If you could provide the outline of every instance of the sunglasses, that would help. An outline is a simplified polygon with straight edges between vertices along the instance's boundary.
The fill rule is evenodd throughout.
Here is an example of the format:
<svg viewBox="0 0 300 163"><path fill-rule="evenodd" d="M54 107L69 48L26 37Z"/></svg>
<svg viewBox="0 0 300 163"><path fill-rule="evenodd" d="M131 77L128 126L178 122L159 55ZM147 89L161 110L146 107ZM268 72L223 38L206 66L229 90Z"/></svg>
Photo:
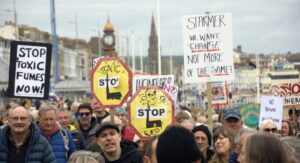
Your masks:
<svg viewBox="0 0 300 163"><path fill-rule="evenodd" d="M267 132L272 132L270 131L275 132L278 130L275 128L265 128L264 131Z"/></svg>
<svg viewBox="0 0 300 163"><path fill-rule="evenodd" d="M90 114L90 112L82 112L77 114L80 116L89 116Z"/></svg>

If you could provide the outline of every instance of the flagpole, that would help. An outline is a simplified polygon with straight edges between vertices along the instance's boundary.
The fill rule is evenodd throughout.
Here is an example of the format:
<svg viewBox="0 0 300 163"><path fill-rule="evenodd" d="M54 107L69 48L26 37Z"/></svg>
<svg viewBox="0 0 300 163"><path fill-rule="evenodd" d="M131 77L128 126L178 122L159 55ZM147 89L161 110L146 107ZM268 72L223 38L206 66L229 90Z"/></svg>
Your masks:
<svg viewBox="0 0 300 163"><path fill-rule="evenodd" d="M170 75L172 75L173 71L173 59L172 54L173 56L173 52L172 43L170 46Z"/></svg>
<svg viewBox="0 0 300 163"><path fill-rule="evenodd" d="M134 31L132 31L132 70L134 74L135 70L135 53L134 55L135 51L134 38Z"/></svg>
<svg viewBox="0 0 300 163"><path fill-rule="evenodd" d="M256 54L256 62L257 76L257 101L258 105L260 103L259 99L260 101L260 78L259 63L259 54Z"/></svg>
<svg viewBox="0 0 300 163"><path fill-rule="evenodd" d="M160 9L159 0L157 0L157 27L158 43L158 72L160 76L161 74L161 51L160 47L161 49L160 44Z"/></svg>
<svg viewBox="0 0 300 163"><path fill-rule="evenodd" d="M140 69L142 73L143 71L143 58L142 45L142 39L140 36Z"/></svg>

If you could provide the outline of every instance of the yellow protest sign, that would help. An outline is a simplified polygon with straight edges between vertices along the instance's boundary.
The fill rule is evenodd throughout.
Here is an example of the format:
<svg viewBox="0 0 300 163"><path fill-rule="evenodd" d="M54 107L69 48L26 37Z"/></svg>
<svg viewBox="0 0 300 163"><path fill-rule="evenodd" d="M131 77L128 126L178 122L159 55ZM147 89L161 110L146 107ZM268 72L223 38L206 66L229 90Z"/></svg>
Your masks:
<svg viewBox="0 0 300 163"><path fill-rule="evenodd" d="M91 82L92 92L98 101L101 107L107 107L111 108L115 107L119 107L125 102L127 98L131 93L131 87L132 75L131 71L125 63L121 59L114 57L110 57L108 58L104 58L100 60L95 68L92 72L91 77L92 78Z"/></svg>
<svg viewBox="0 0 300 163"><path fill-rule="evenodd" d="M152 136L161 134L167 126L173 124L174 116L174 102L164 91L157 87L144 87L140 88L129 102L128 104L129 108L129 118L131 126L135 129L140 137L144 138Z"/></svg>

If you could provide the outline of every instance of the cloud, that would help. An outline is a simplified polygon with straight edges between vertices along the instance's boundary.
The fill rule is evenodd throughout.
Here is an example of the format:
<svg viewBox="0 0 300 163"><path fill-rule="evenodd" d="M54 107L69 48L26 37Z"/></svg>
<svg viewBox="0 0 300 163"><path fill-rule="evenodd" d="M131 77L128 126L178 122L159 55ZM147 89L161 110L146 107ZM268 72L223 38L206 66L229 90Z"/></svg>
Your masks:
<svg viewBox="0 0 300 163"><path fill-rule="evenodd" d="M279 52L284 53L288 51L296 52L300 51L299 43L300 39L298 30L300 29L300 16L299 12L300 0L275 0L271 1L267 0L232 0L228 1L222 0L197 1L193 0L160 0L160 24L162 51L163 55L168 53L170 44L172 44L174 54L182 55L182 16L187 15L192 15L203 14L207 11L214 13L232 13L233 19L233 38L234 46L241 44L245 52L252 53L275 53ZM107 19L107 13L109 13L111 21L115 27L119 29L119 34L122 36L130 35L131 31L135 31L136 45L138 45L138 38L142 37L144 44L144 54L147 54L148 45L147 41L150 33L150 27L152 12L157 22L156 12L157 0L96 0L56 0L57 31L60 36L75 37L75 25L68 22L75 20L75 12L77 13L78 23L79 37L88 40L93 35L97 35L97 31L92 30L97 28L97 23L99 20L101 32ZM19 23L39 28L46 31L50 32L50 2L38 0L16 0L18 19ZM13 14L4 11L7 9L13 9L12 0L1 0L0 9L0 25L9 20L13 20Z"/></svg>

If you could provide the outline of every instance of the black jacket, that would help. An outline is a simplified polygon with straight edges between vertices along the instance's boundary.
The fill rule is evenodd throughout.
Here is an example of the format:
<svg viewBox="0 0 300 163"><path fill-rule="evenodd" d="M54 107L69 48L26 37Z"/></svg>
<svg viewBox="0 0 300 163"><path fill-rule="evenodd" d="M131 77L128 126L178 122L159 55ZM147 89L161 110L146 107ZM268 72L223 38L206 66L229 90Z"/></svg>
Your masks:
<svg viewBox="0 0 300 163"><path fill-rule="evenodd" d="M119 159L114 161L110 161L105 158L105 163L143 163L143 155L138 149L131 145L125 142L121 142L121 148L122 150L121 155Z"/></svg>

